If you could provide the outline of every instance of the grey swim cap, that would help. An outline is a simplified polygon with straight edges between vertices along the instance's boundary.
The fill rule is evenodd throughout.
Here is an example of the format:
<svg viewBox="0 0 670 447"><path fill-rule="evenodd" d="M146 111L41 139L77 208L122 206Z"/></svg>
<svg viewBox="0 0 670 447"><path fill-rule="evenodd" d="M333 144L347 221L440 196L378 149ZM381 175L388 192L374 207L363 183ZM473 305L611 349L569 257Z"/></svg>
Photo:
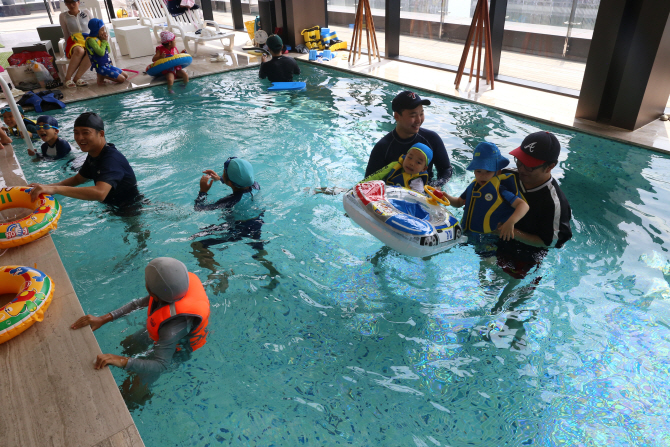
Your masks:
<svg viewBox="0 0 670 447"><path fill-rule="evenodd" d="M172 303L182 298L186 295L189 285L188 271L183 263L173 258L165 257L159 257L151 261L145 269L145 275L146 285L149 291L163 302Z"/></svg>

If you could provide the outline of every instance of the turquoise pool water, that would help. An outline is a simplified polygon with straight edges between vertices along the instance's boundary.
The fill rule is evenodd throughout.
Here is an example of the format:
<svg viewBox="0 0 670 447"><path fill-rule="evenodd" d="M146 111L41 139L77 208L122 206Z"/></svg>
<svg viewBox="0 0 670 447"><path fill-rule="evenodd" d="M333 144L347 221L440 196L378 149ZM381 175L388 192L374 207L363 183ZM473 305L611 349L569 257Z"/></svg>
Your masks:
<svg viewBox="0 0 670 447"><path fill-rule="evenodd" d="M195 79L187 89L168 96L165 86L73 104L56 116L71 142L73 121L82 111L97 110L106 122L108 141L115 143L134 166L142 192L150 202L137 217L117 217L102 205L61 198L64 211L54 240L86 313L103 314L144 293L143 268L156 256L176 256L205 282L212 306L208 344L165 374L152 386L152 398L141 406L127 401L146 446L201 446L228 445L485 446L520 445L658 446L670 444L670 325L669 181L670 158L635 147L525 120L477 105L420 93L432 100L424 126L442 135L456 170L448 191L460 194L472 177L465 169L478 141L494 141L506 155L529 133L540 129L555 132L563 146L560 165L554 172L572 205L574 238L561 250L552 250L539 269L518 285L500 311L490 312L509 278L496 267L482 263L469 244L426 259L406 258L388 250L344 216L340 196L311 194L316 186L348 187L362 178L373 143L393 127L389 102L402 87L302 64L308 86L307 92L267 94L252 69ZM248 213L193 212L202 169L222 170L223 161L234 154L252 162L262 188ZM235 219L262 214L262 251L249 237L204 249L193 236L210 225L226 223L235 231ZM121 353L120 342L144 325L145 313L139 312L95 332L103 352ZM28 181L55 182L73 174L71 162L33 163L22 153L18 154ZM217 183L209 195L221 198L228 190ZM113 375L121 386L127 375L114 367ZM534 292L531 280L542 277Z"/></svg>

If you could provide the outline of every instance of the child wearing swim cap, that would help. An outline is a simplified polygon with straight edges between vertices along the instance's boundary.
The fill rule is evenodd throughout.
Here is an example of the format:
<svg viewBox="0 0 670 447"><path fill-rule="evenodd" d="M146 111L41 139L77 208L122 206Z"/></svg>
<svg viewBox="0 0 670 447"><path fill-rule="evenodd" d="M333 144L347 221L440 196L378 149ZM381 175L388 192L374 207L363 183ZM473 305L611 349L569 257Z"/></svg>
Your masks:
<svg viewBox="0 0 670 447"><path fill-rule="evenodd" d="M504 240L514 239L514 225L528 212L529 207L519 192L512 174L502 174L502 169L509 164L509 160L502 156L497 146L492 143L482 142L475 149L473 159L466 170L474 171L475 179L467 188L460 197L453 197L445 193L452 207L466 207L461 223L463 230L478 233L491 233L499 231L499 237Z"/></svg>
<svg viewBox="0 0 670 447"><path fill-rule="evenodd" d="M164 31L160 33L161 45L156 47L156 54L152 57L152 62L155 62L161 59L168 58L180 53L176 47L175 34L169 31ZM162 71L161 74L165 76L167 80L169 93L174 93L172 88L176 76L182 79L184 88L188 84L189 80L188 75L181 65L176 66ZM186 53L185 49L182 53Z"/></svg>
<svg viewBox="0 0 670 447"><path fill-rule="evenodd" d="M17 122L9 106L0 107L0 114L7 127L7 133L12 136L21 138L23 137L18 128ZM29 138L33 139L37 139L37 128L34 121L24 117L24 112L21 106L17 105L18 110L21 115L21 118L27 130ZM29 150L29 155L34 155L34 151L32 154Z"/></svg>
<svg viewBox="0 0 670 447"><path fill-rule="evenodd" d="M398 162L392 162L363 180L359 183L377 180L383 180L389 185L404 187L415 191L419 193L424 193L424 187L428 182L428 176L427 167L432 160L433 154L432 150L426 145L421 143L415 143L406 154L401 156Z"/></svg>
<svg viewBox="0 0 670 447"><path fill-rule="evenodd" d="M121 69L112 65L109 55L110 46L108 40L108 36L106 28L103 21L94 17L88 22L89 33L85 41L85 47L93 68L95 68L97 75L97 83L100 87L105 85L105 78L117 83L123 83L128 77Z"/></svg>
<svg viewBox="0 0 670 447"><path fill-rule="evenodd" d="M58 121L52 116L43 115L37 118L37 133L44 142L41 147L42 155L43 157L47 157L54 160L62 158L71 152L71 147L69 142L59 137L59 128Z"/></svg>

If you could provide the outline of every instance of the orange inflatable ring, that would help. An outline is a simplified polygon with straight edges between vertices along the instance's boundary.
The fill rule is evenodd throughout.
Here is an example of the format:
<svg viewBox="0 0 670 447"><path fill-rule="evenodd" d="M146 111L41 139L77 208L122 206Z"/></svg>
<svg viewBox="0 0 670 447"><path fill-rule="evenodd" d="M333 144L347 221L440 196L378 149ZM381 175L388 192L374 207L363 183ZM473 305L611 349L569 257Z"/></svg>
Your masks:
<svg viewBox="0 0 670 447"><path fill-rule="evenodd" d="M17 293L14 299L0 308L0 345L23 332L35 323L43 320L45 311L49 307L55 288L51 278L37 269L21 266L5 266L0 268L0 294Z"/></svg>
<svg viewBox="0 0 670 447"><path fill-rule="evenodd" d="M41 194L37 200L32 201L30 195L31 188L27 187L0 188L0 211L15 208L26 208L34 210L29 216L15 221L0 224L0 249L14 247L28 243L45 235L57 227L57 223L61 213L61 208L59 203L53 196Z"/></svg>

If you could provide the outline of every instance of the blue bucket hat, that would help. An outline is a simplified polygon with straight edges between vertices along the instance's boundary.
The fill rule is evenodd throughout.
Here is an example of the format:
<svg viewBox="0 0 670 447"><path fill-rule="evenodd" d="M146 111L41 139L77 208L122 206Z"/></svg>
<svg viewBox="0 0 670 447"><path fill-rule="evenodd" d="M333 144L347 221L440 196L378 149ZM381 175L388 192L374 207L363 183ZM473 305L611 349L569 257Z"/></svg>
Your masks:
<svg viewBox="0 0 670 447"><path fill-rule="evenodd" d="M467 170L473 171L478 169L496 172L497 171L504 168L509 164L509 160L502 156L498 148L494 143L482 142L475 149L473 159L467 168Z"/></svg>
<svg viewBox="0 0 670 447"><path fill-rule="evenodd" d="M104 22L102 20L95 18L93 18L88 22L89 34L90 37L97 37L99 32L101 28L105 26Z"/></svg>
<svg viewBox="0 0 670 447"><path fill-rule="evenodd" d="M254 173L252 165L246 160L234 157L231 157L224 165L224 171L230 181L238 187L245 188L253 186L255 182L254 179Z"/></svg>
<svg viewBox="0 0 670 447"><path fill-rule="evenodd" d="M42 123L47 124L56 129L58 129L58 121L52 116L42 115L37 118L36 122L37 124Z"/></svg>
<svg viewBox="0 0 670 447"><path fill-rule="evenodd" d="M429 165L431 163L433 156L433 151L426 145L422 143L417 143L413 145L412 146L408 151L412 149L416 149L423 153L426 158L426 165Z"/></svg>

